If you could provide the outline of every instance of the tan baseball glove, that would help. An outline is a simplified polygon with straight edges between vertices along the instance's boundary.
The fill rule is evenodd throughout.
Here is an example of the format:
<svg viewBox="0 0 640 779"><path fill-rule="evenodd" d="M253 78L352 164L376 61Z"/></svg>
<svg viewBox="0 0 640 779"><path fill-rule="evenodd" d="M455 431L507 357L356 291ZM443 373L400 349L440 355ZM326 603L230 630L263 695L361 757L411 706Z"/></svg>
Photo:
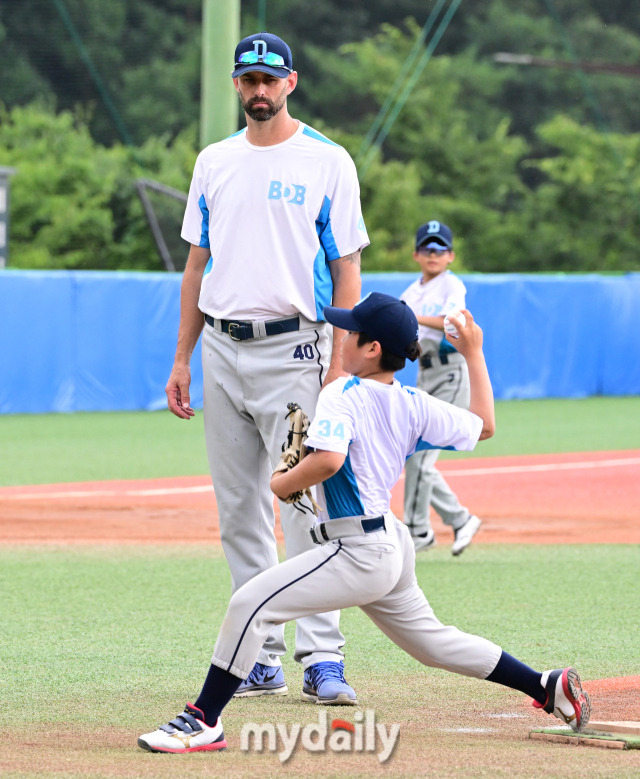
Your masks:
<svg viewBox="0 0 640 779"><path fill-rule="evenodd" d="M307 453L305 443L309 426L309 420L306 414L297 403L287 403L288 411L284 419L289 419L289 428L286 441L282 444L282 453L279 461L273 473L284 472L291 469L301 461ZM300 503L305 496L309 499L314 514L318 513L319 508L312 495L311 491L308 487L304 490L300 490L289 495L283 502L293 504L301 511L309 508Z"/></svg>

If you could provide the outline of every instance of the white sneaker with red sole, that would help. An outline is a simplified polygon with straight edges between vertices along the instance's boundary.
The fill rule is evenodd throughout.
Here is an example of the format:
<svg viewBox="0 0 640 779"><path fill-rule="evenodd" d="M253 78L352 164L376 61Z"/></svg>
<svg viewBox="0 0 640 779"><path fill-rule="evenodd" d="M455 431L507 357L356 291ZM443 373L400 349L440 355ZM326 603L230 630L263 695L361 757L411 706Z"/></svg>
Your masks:
<svg viewBox="0 0 640 779"><path fill-rule="evenodd" d="M547 701L545 705L534 700L533 707L541 708L548 713L552 714L567 724L575 731L582 731L589 721L591 710L591 705L588 693L582 689L580 677L577 671L573 668L546 671L542 674L541 683L547 692Z"/></svg>

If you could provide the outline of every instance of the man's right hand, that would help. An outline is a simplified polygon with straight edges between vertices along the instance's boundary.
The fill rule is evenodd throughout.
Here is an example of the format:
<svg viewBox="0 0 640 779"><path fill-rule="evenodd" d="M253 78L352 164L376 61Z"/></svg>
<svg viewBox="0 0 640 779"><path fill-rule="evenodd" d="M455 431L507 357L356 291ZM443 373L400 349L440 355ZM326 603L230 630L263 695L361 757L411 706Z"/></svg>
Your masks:
<svg viewBox="0 0 640 779"><path fill-rule="evenodd" d="M174 366L165 389L167 395L168 407L171 412L179 418L188 420L196 414L190 406L190 401L189 390L191 379L190 367L188 365L182 366Z"/></svg>

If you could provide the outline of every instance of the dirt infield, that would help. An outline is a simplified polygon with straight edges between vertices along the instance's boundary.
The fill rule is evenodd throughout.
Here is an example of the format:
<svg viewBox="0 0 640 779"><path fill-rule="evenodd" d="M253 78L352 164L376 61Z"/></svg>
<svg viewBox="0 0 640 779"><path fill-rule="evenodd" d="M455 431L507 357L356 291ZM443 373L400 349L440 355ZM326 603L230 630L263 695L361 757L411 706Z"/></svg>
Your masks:
<svg viewBox="0 0 640 779"><path fill-rule="evenodd" d="M640 543L640 450L470 459L440 462L440 468L464 504L483 519L483 526L475 541L481 543ZM97 482L0 488L0 543L185 543L220 542L215 498L208 476L152 480ZM451 543L451 531L435 516L433 525L440 543ZM402 479L392 491L392 510L402 517Z"/></svg>
<svg viewBox="0 0 640 779"><path fill-rule="evenodd" d="M274 775L339 776L416 776L416 763L424 776L451 777L474 775L535 777L557 775L567 778L640 776L640 752L610 754L610 750L579 750L565 745L532 743L525 736L532 729L550 724L521 694L511 693L498 708L493 700L478 698L475 688L444 705L447 695L438 688L446 681L430 679L429 705L414 702L409 715L393 709L381 691L369 690L370 701L388 721L402 722L402 743L392 761L383 767L360 756L298 754L290 766L281 766L273 755L247 756L240 752L237 735L244 720L254 708L230 705L226 721L232 749L216 761L218 772L230 777L251 776L273 769ZM454 460L440 462L440 468L465 505L484 519L475 543L640 543L640 450L627 451ZM220 538L215 498L208 476L141 481L118 481L0 488L0 543L37 544L191 544L218 543ZM42 722L31 729L26 743L21 730L7 732L5 748L0 750L0 768L25 776L45 775L122 777L171 776L173 770L136 749L131 728L74 728ZM640 676L584 681L593 701L593 719L640 721ZM187 778L211 775L211 764L205 759L180 764L180 773ZM311 716L292 695L283 705L288 717L306 722ZM452 533L434 516L435 532L443 546L452 543ZM402 516L402 480L392 491L392 509ZM415 684L411 676L400 689ZM460 707L472 716L460 716Z"/></svg>

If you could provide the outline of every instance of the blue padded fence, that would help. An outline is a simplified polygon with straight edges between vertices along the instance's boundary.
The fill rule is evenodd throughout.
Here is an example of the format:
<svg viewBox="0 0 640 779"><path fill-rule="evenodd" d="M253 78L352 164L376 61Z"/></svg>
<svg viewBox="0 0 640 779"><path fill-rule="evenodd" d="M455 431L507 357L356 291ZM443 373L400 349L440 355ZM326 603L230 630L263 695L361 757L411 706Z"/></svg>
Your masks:
<svg viewBox="0 0 640 779"><path fill-rule="evenodd" d="M178 331L180 274L70 271L26 271L0 270L0 414L155 409L165 408L164 387L172 364ZM497 399L640 394L640 340L636 324L640 303L640 274L619 275L463 275L468 290L467 305L485 332L485 352ZM400 295L417 274L392 274L363 274L363 294L375 290ZM202 405L202 375L199 346L192 361L192 405ZM405 383L415 383L416 365L410 365L397 375Z"/></svg>

